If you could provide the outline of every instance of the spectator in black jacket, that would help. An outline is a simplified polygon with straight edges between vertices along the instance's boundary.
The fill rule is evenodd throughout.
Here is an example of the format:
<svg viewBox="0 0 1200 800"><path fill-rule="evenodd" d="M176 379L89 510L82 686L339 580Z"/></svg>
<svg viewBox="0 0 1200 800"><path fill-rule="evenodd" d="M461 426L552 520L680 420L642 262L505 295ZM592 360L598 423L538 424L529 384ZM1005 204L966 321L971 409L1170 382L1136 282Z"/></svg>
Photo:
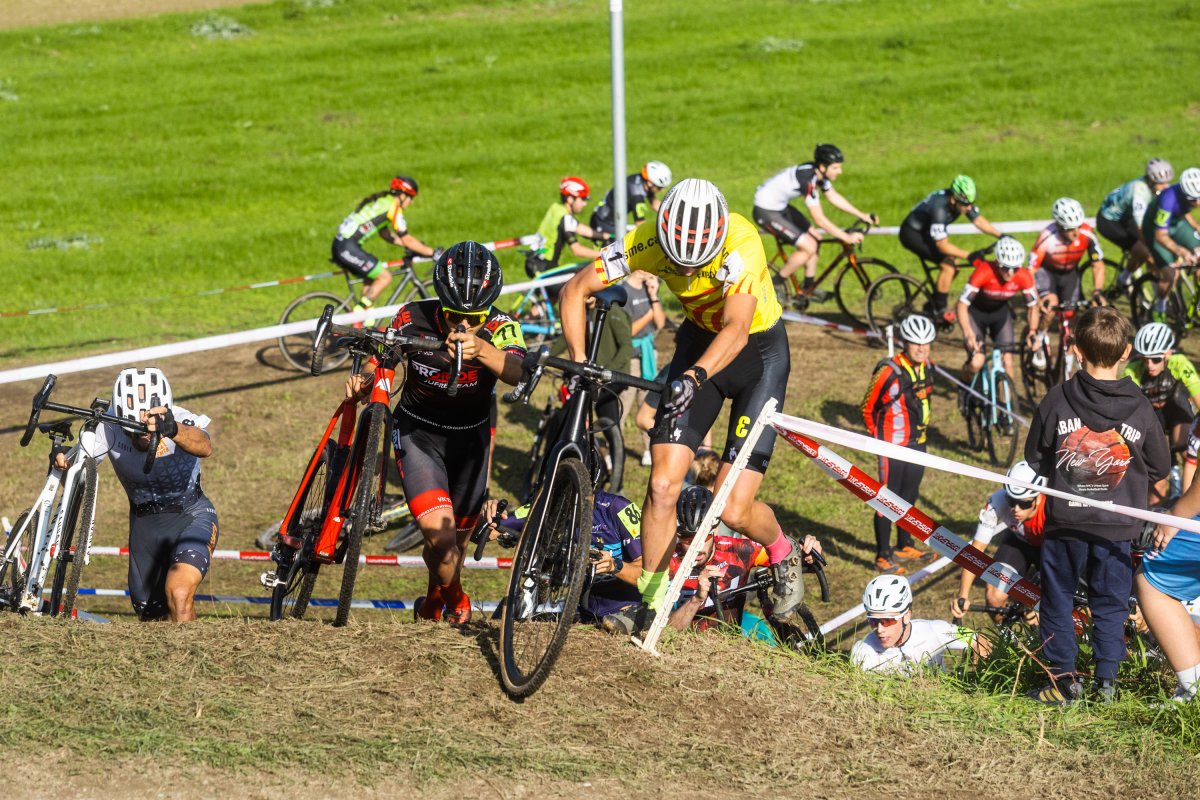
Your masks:
<svg viewBox="0 0 1200 800"><path fill-rule="evenodd" d="M1168 475L1171 463L1167 441L1149 403L1129 378L1118 378L1122 364L1128 359L1133 331L1129 322L1112 308L1098 307L1086 311L1077 322L1073 348L1084 369L1070 380L1050 390L1038 408L1025 445L1025 458L1038 474L1047 477L1049 488L1145 510L1150 486ZM1045 536L1041 554L1042 585L1041 630L1045 652L1056 678L1029 696L1044 703L1066 705L1083 697L1083 686L1076 673L1077 644L1073 618L1073 595L1081 575L1087 578L1089 606L1093 616L1094 690L1101 701L1113 700L1118 666L1125 654L1123 631L1132 585L1131 542L1140 531L1142 522L1102 509L1050 496L1046 499Z"/></svg>

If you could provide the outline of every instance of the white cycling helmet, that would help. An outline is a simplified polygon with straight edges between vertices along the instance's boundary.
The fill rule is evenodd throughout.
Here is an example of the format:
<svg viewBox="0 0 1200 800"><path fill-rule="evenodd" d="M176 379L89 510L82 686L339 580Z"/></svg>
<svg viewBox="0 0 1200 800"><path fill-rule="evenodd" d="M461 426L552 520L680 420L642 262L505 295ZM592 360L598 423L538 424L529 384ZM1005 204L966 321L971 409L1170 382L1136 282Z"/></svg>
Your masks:
<svg viewBox="0 0 1200 800"><path fill-rule="evenodd" d="M1152 322L1145 325L1137 331L1134 340L1134 350L1139 356L1146 357L1161 356L1175 347L1175 337L1171 329L1167 324L1160 322Z"/></svg>
<svg viewBox="0 0 1200 800"><path fill-rule="evenodd" d="M163 372L156 368L150 367L144 369L128 368L120 372L114 384L110 414L134 420L140 420L140 412L147 411L156 406L171 407L173 398L170 386Z"/></svg>
<svg viewBox="0 0 1200 800"><path fill-rule="evenodd" d="M1052 208L1052 217L1061 230L1078 228L1085 220L1085 215L1083 207L1076 199L1064 197L1055 201Z"/></svg>
<svg viewBox="0 0 1200 800"><path fill-rule="evenodd" d="M1192 200L1200 200L1200 168L1193 167L1184 170L1180 177L1180 185L1185 195Z"/></svg>
<svg viewBox="0 0 1200 800"><path fill-rule="evenodd" d="M868 616L879 614L900 615L911 608L913 597L909 581L906 577L897 575L881 575L874 578L867 584L863 596L863 605Z"/></svg>
<svg viewBox="0 0 1200 800"><path fill-rule="evenodd" d="M1002 267L1012 269L1018 269L1025 264L1026 256L1025 249L1021 243L1013 237L1005 235L999 238L995 247L996 262Z"/></svg>
<svg viewBox="0 0 1200 800"><path fill-rule="evenodd" d="M672 173L669 167L665 163L658 161L649 161L641 168L641 177L656 188L660 190L664 189L672 183Z"/></svg>
<svg viewBox="0 0 1200 800"><path fill-rule="evenodd" d="M657 215L657 234L658 242L664 253L673 264L685 268L695 268L710 263L723 247L729 228L728 208L725 198L715 185L706 180L690 178L677 183L664 197Z"/></svg>
<svg viewBox="0 0 1200 800"><path fill-rule="evenodd" d="M1172 166L1168 161L1158 158L1152 158L1147 162L1145 175L1148 180L1153 183L1171 183L1174 179L1174 171Z"/></svg>
<svg viewBox="0 0 1200 800"><path fill-rule="evenodd" d="M920 314L910 314L901 321L899 329L901 340L913 344L922 345L932 343L936 337L936 330L932 322L926 317Z"/></svg>
<svg viewBox="0 0 1200 800"><path fill-rule="evenodd" d="M1037 474L1024 459L1016 463L1008 470L1007 477L1042 486L1046 486L1046 478ZM1016 500L1022 500L1032 498L1040 494L1038 491L1011 484L1005 484L1005 491L1009 498Z"/></svg>

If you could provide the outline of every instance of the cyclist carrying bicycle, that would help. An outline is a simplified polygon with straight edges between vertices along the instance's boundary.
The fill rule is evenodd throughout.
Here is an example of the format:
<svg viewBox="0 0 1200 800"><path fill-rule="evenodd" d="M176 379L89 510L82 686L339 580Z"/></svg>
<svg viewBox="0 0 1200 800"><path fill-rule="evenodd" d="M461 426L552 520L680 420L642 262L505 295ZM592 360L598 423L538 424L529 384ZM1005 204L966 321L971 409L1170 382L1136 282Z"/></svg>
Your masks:
<svg viewBox="0 0 1200 800"><path fill-rule="evenodd" d="M219 534L217 514L200 486L200 460L213 454L212 438L207 431L210 419L174 405L171 387L161 369L124 369L115 380L109 414L142 422L162 436L151 473L145 474L142 469L151 434L131 435L114 423L102 422L96 429L97 464L108 457L130 501L128 587L132 605L141 621L168 619L179 624L196 620L193 597L208 571ZM55 453L55 466L62 470L68 467L64 452Z"/></svg>
<svg viewBox="0 0 1200 800"><path fill-rule="evenodd" d="M986 657L991 651L990 643L973 631L942 620L914 619L912 613L913 594L908 579L901 575L881 575L871 579L863 592L863 606L872 632L852 646L851 662L864 671L914 676L925 668L945 669L945 651L961 651L970 648L976 657Z"/></svg>
<svg viewBox="0 0 1200 800"><path fill-rule="evenodd" d="M1174 171L1172 165L1163 159L1153 158L1146 163L1145 175L1126 182L1110 191L1102 201L1096 220L1096 231L1129 255L1126 264L1117 279L1117 286L1124 289L1129 283L1132 275L1149 257L1149 253L1142 239L1141 231L1146 212L1154 198L1174 180Z"/></svg>
<svg viewBox="0 0 1200 800"><path fill-rule="evenodd" d="M437 297L409 303L400 308L389 326L405 335L433 336L446 340L448 349L434 351L406 349L406 377L392 416L395 457L408 505L425 539L423 557L429 571L427 594L415 613L419 619L435 620L443 618L458 625L471 619L470 601L460 582L463 549L483 505L488 476L492 397L498 380L514 386L520 378L525 346L519 323L493 306L504 284L500 264L488 248L472 240L450 246L436 262L432 279ZM373 362L363 374L349 376L346 396L365 400L373 386ZM454 370L454 349L462 347L462 366L455 395L449 392Z"/></svg>
<svg viewBox="0 0 1200 800"><path fill-rule="evenodd" d="M410 233L402 212L412 204L418 193L418 184L413 177L398 175L392 179L389 189L366 197L340 225L333 241L331 260L344 270L363 279L364 287L360 301L352 309L357 312L369 308L390 283L393 278L385 263L363 249L363 245L377 235L394 245L406 248L418 255L437 258L441 251L425 244Z"/></svg>
<svg viewBox="0 0 1200 800"><path fill-rule="evenodd" d="M1026 321L1030 347L1036 343L1039 317L1034 277L1025 266L1025 250L1019 241L1009 236L1001 236L995 247L995 260L987 260L973 255L974 270L958 301L957 317L968 359L963 369L968 377L976 375L983 367L985 360L983 349L985 338L990 338L996 346L1010 346L1014 343L1013 312L1008 302L1019 294L1024 294L1026 301ZM1006 351L1002 355L1004 370L1012 375L1012 353Z"/></svg>
<svg viewBox="0 0 1200 800"><path fill-rule="evenodd" d="M652 623L667 593L669 559L676 532L676 502L696 450L728 398L732 403L721 477L722 481L767 399L783 402L790 362L786 331L780 321L782 311L770 281L760 235L749 220L729 211L724 196L710 181L688 178L674 185L664 198L655 220L649 220L603 250L592 268L579 271L564 287L561 305L564 337L573 360L585 359L586 298L640 269L657 276L679 299L686 318L676 335L676 351L665 373L669 389L659 405L651 441L651 474L642 522L644 568L639 584L645 605L636 609L633 630L641 631ZM775 577L774 614L784 622L793 617L804 596L800 554L783 533L771 509L754 501L774 448L775 433L764 431L729 497L722 518L732 529L765 546Z"/></svg>
<svg viewBox="0 0 1200 800"><path fill-rule="evenodd" d="M995 562L1009 566L1021 576L1028 576L1030 567L1038 564L1045 521L1045 496L1039 492L1012 484L1005 484L1004 488L996 490L988 499L980 513L972 545L982 552L999 533L1000 537L994 557ZM971 607L969 593L977 575L964 568L961 572L957 597L950 603L950 612L955 621L961 620ZM1045 486L1046 479L1036 474L1025 460L1020 460L1008 470L1007 477ZM986 606L1002 607L1008 602L1008 593L988 583L986 590Z"/></svg>
<svg viewBox="0 0 1200 800"><path fill-rule="evenodd" d="M936 331L933 323L921 314L911 314L902 320L899 333L903 344L901 351L877 364L861 408L863 421L869 434L875 438L922 452L926 450L926 440L933 389L933 368L929 358ZM918 549L911 535L897 525L897 544L894 550L891 545L891 520L877 512L873 521L876 546L875 567L880 573L902 575L907 571L894 560L920 561L930 557L932 553ZM879 461L880 482L909 503L916 502L924 472L924 466L880 456Z"/></svg>
<svg viewBox="0 0 1200 800"><path fill-rule="evenodd" d="M672 181L672 172L666 164L660 161L648 161L639 172L626 177L626 207L635 224L639 224L657 212L660 202L658 193L665 191ZM604 196L600 204L593 212L589 220L589 225L593 230L606 235L609 240L616 234L615 213L613 206L613 190L609 190Z"/></svg>
<svg viewBox="0 0 1200 800"><path fill-rule="evenodd" d="M935 286L932 312L944 322L954 322L955 313L947 308L947 300L956 270L956 261L968 258L968 252L951 243L947 227L962 214L983 233L999 238L1002 233L984 217L975 203L977 196L976 184L969 176L960 174L954 178L949 187L931 192L912 209L901 224L899 236L901 245L926 262L938 264L940 269Z"/></svg>
<svg viewBox="0 0 1200 800"><path fill-rule="evenodd" d="M1190 359L1184 354L1174 352L1175 336L1169 326L1160 322L1152 322L1141 327L1135 335L1133 349L1138 358L1130 362L1122 373L1138 385L1151 404L1173 451L1178 451L1186 448L1188 431L1195 416L1195 409L1200 407L1200 377Z"/></svg>
<svg viewBox="0 0 1200 800"><path fill-rule="evenodd" d="M1103 292L1105 279L1103 253L1096 233L1086 221L1083 206L1072 198L1064 197L1055 201L1052 207L1052 223L1041 231L1029 255L1029 268L1033 273L1042 304L1043 327L1047 327L1054 307L1060 305L1076 306L1080 301L1083 290L1090 290L1093 304L1102 305L1106 302ZM1093 267L1093 286L1085 289L1080 286L1081 271L1089 264Z"/></svg>
<svg viewBox="0 0 1200 800"><path fill-rule="evenodd" d="M833 182L842 174L844 159L842 151L834 144L820 144L815 147L812 161L788 167L769 178L756 189L753 210L754 222L781 242L791 245L795 248L775 280L781 284L802 266L806 269L802 291L818 300L822 299L813 292L820 238L814 225L830 236L848 245L858 245L863 239L863 233L848 233L828 219L822 208L820 194L824 194L833 206L871 225L879 225L877 215L862 212L834 189ZM812 218L812 223L789 202L801 196Z"/></svg>
<svg viewBox="0 0 1200 800"><path fill-rule="evenodd" d="M1200 168L1185 169L1178 183L1167 187L1151 201L1142 224L1142 239L1149 252L1151 265L1157 272L1157 294L1152 310L1152 316L1157 321L1165 321L1168 294L1175 284L1180 266L1194 266L1200 262L1200 227L1190 213L1200 204Z"/></svg>

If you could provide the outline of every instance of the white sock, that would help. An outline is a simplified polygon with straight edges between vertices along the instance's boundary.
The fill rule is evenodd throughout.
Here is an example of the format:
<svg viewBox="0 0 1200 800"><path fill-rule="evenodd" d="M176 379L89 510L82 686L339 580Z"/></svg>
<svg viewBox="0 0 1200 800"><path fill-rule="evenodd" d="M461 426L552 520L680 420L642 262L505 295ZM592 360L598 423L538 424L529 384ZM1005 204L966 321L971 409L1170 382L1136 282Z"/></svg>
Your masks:
<svg viewBox="0 0 1200 800"><path fill-rule="evenodd" d="M1175 673L1179 682L1181 692L1189 696L1195 695L1197 691L1197 683L1200 682L1200 663L1187 669Z"/></svg>

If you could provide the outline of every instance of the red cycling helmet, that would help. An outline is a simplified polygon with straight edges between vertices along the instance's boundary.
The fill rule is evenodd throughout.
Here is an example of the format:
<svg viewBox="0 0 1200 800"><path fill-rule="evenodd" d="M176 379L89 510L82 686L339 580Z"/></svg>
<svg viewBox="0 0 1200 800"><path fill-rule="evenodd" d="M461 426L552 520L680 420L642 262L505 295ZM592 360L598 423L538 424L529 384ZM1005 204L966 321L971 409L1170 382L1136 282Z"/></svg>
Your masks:
<svg viewBox="0 0 1200 800"><path fill-rule="evenodd" d="M410 176L398 175L392 179L390 186L391 191L398 191L415 198L418 193L418 185L416 180Z"/></svg>
<svg viewBox="0 0 1200 800"><path fill-rule="evenodd" d="M586 200L590 197L590 189L587 183L582 178L575 176L566 176L560 182L560 194Z"/></svg>

